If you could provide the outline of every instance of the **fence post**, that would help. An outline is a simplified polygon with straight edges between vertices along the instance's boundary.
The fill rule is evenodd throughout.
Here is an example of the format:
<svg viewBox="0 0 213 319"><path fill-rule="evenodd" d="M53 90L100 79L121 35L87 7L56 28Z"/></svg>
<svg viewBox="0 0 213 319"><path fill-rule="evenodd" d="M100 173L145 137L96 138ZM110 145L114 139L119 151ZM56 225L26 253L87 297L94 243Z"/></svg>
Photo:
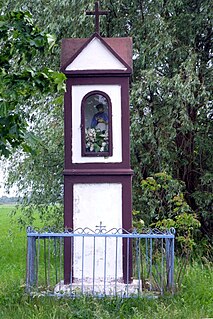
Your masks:
<svg viewBox="0 0 213 319"><path fill-rule="evenodd" d="M31 287L35 285L36 281L36 267L35 263L36 257L36 236L27 236L27 261L26 282L26 286L27 292L30 292ZM32 231L32 228L28 227L27 232L28 233Z"/></svg>
<svg viewBox="0 0 213 319"><path fill-rule="evenodd" d="M167 282L167 288L168 290L173 292L174 288L174 237L172 238L167 238L166 241L166 264Z"/></svg>

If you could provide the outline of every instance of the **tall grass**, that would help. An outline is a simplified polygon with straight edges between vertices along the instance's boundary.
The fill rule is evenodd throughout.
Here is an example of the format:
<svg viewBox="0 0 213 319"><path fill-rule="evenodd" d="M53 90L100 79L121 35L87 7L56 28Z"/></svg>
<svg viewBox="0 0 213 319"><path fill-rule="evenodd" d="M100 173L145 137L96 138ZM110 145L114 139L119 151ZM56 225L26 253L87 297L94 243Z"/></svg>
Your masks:
<svg viewBox="0 0 213 319"><path fill-rule="evenodd" d="M83 297L78 299L63 299L48 297L36 297L32 298L25 294L24 288L25 278L26 250L26 235L24 231L20 231L14 222L11 222L8 214L11 209L9 206L0 206L0 319L35 319L33 318L50 319L73 319L89 319L100 318L105 319L110 318L129 319L190 319L213 318L213 274L210 262L204 265L196 261L186 268L186 271L180 292L173 296L169 295L158 299L123 299L115 298L95 299L87 297Z"/></svg>

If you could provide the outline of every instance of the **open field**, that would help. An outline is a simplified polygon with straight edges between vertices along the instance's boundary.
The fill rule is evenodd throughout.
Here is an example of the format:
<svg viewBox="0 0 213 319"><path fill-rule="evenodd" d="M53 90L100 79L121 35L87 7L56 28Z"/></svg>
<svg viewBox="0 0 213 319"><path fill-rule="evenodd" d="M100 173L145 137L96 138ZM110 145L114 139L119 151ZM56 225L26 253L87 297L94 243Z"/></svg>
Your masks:
<svg viewBox="0 0 213 319"><path fill-rule="evenodd" d="M101 318L106 319L129 319L190 319L213 318L213 274L211 264L202 265L197 261L187 268L184 280L180 292L173 297L167 296L157 299L130 299L126 300L105 298L101 300L85 297L73 300L67 299L60 299L48 297L37 297L31 298L24 293L26 253L26 236L25 231L19 231L19 228L14 221L12 223L8 214L13 207L8 205L0 205L0 319L7 319L11 318L20 319L32 319L36 318L45 319L49 318L62 319L68 318L85 319Z"/></svg>

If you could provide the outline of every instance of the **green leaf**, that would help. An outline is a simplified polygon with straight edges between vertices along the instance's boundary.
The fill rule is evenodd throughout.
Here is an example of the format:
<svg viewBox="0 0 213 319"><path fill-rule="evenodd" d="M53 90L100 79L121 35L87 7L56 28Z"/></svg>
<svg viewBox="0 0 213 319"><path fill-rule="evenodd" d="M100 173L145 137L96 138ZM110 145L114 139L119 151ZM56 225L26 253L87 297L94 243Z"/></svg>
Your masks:
<svg viewBox="0 0 213 319"><path fill-rule="evenodd" d="M46 34L48 45L49 43L49 49L51 50L55 44L56 42L56 36L51 34Z"/></svg>

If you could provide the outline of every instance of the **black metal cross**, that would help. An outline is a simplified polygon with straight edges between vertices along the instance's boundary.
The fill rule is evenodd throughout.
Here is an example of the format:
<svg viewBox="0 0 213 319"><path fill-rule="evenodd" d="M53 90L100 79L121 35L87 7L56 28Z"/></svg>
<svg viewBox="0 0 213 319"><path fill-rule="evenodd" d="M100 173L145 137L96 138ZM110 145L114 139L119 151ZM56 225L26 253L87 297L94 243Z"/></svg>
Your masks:
<svg viewBox="0 0 213 319"><path fill-rule="evenodd" d="M102 226L102 221L100 221L100 225L96 226L96 231L99 233L103 233L103 231L106 231L106 226Z"/></svg>
<svg viewBox="0 0 213 319"><path fill-rule="evenodd" d="M99 22L99 16L102 15L107 15L108 13L108 11L105 11L99 10L99 3L97 0L95 3L95 11L86 11L86 15L95 15L95 32L99 34L100 33L99 28L100 27Z"/></svg>

